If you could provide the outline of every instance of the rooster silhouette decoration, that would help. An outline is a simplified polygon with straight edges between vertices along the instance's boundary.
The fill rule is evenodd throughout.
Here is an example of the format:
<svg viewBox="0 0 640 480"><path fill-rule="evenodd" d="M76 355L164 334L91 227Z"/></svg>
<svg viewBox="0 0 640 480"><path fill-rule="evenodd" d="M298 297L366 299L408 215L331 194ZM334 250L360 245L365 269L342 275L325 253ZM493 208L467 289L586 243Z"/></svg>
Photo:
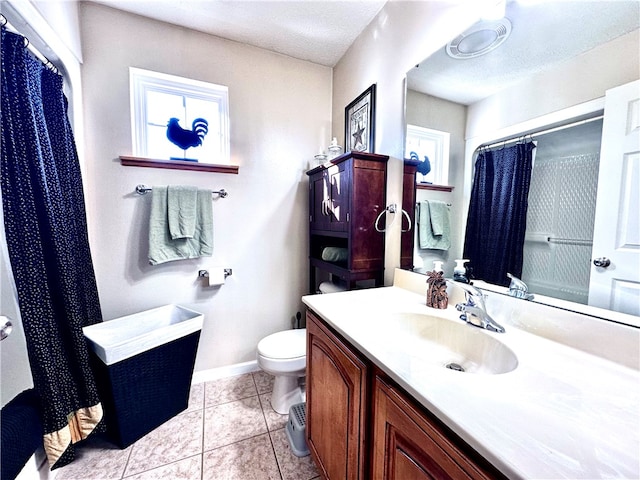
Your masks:
<svg viewBox="0 0 640 480"><path fill-rule="evenodd" d="M197 161L197 159L190 159L186 158L186 151L188 148L201 146L205 136L208 132L208 122L203 118L196 118L192 123L192 130L183 129L179 124L179 120L176 118L170 118L167 127L167 133L166 131L167 139L184 151L184 158L179 158L171 157L172 160L178 160Z"/></svg>
<svg viewBox="0 0 640 480"><path fill-rule="evenodd" d="M432 183L430 182L426 182L424 179L431 170L431 165L428 157L425 154L424 161L420 162L417 166L417 171L423 175L423 181L420 183ZM417 153L412 151L410 154L410 160L420 161L419 157Z"/></svg>

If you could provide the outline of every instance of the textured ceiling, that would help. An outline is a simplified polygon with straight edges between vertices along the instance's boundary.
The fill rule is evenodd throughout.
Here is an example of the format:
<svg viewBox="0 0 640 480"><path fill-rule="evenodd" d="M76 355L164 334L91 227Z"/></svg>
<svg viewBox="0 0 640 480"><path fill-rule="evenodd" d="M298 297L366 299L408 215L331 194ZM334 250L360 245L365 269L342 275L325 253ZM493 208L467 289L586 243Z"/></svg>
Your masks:
<svg viewBox="0 0 640 480"><path fill-rule="evenodd" d="M578 55L640 27L640 2L619 0L543 1L514 1L507 4L506 16L512 23L512 35L498 48L481 57L463 60L450 58L446 53L444 47L409 72L407 85L411 89L456 102L468 105L497 92L551 66Z"/></svg>
<svg viewBox="0 0 640 480"><path fill-rule="evenodd" d="M332 67L336 64L356 38L373 19L387 0L288 0L284 1L254 0L91 0L98 3L122 10L273 51L297 58Z"/></svg>

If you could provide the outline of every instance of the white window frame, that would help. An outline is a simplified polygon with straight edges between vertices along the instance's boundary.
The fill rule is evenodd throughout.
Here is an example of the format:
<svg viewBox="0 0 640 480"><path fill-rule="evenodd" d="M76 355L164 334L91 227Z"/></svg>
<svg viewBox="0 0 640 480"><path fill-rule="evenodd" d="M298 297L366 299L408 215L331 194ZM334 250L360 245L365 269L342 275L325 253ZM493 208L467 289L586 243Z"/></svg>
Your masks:
<svg viewBox="0 0 640 480"><path fill-rule="evenodd" d="M430 143L435 153L434 158L429 157L431 168L430 173L425 177L435 185L448 185L449 162L450 142L450 133L409 124L407 126L406 149L405 158L410 158L410 152L414 150L409 147L410 142L410 138L414 139L418 141ZM417 174L416 178L416 182L420 183L423 175ZM422 161L424 155L417 151Z"/></svg>
<svg viewBox="0 0 640 480"><path fill-rule="evenodd" d="M230 145L228 87L220 85L157 72L130 67L131 117L133 152L133 156L147 157L147 93L151 91L177 95L217 103L219 107L219 118L220 132L214 132L210 130L207 135L220 135L220 151L216 153L216 158L202 159L200 163L230 164Z"/></svg>

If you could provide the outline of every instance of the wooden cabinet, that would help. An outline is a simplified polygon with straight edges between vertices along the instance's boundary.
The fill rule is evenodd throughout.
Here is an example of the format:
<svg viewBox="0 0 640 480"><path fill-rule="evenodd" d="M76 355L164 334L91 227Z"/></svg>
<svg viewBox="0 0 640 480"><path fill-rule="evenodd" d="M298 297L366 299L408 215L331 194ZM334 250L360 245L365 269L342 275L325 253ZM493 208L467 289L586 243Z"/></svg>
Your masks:
<svg viewBox="0 0 640 480"><path fill-rule="evenodd" d="M311 312L307 312L307 421L306 428L308 445L312 456L324 477L328 479L344 480L351 479L364 479L365 453L365 421L367 410L367 365L340 340Z"/></svg>
<svg viewBox="0 0 640 480"><path fill-rule="evenodd" d="M375 285L382 285L384 268L384 233L376 231L375 224L378 215L386 209L386 172L388 156L359 152L349 152L307 172L309 184L310 292L315 293L320 282L318 271L340 278L346 283L349 289L354 287L356 282L363 280L373 280ZM337 247L346 249L347 255L342 261L324 261L321 254L326 247ZM380 222L380 226L384 229L384 217Z"/></svg>
<svg viewBox="0 0 640 480"><path fill-rule="evenodd" d="M309 175L310 189L310 231L346 232L348 226L347 215L348 211L349 173L346 162L318 170Z"/></svg>
<svg viewBox="0 0 640 480"><path fill-rule="evenodd" d="M380 376L376 376L373 389L373 404L371 478L383 480L434 479L444 480L465 479L495 479L504 477L491 466L482 464L486 463L483 459L471 460L478 455L458 439L427 412L417 406L403 393Z"/></svg>
<svg viewBox="0 0 640 480"><path fill-rule="evenodd" d="M326 480L362 479L389 480L456 479L498 480L507 478L406 393L312 312L307 311L307 440L311 454Z"/></svg>
<svg viewBox="0 0 640 480"><path fill-rule="evenodd" d="M403 173L403 186L402 209L406 212L409 217L409 222L403 214L403 221L401 237L401 254L400 269L413 270L414 248L416 225L416 220L415 216L416 208L416 177L417 165L421 162L412 160L405 159Z"/></svg>

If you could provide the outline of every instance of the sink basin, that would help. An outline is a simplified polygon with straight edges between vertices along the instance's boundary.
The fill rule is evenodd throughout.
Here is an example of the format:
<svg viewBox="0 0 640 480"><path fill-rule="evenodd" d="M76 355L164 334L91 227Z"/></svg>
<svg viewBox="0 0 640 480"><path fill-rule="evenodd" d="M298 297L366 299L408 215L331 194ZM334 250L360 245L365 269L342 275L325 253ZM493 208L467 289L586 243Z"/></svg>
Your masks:
<svg viewBox="0 0 640 480"><path fill-rule="evenodd" d="M479 328L447 319L421 314L407 313L393 315L386 320L397 325L393 332L398 335L398 339L410 348L416 348L420 356L424 356L425 360L438 364L449 369L462 372L484 374L500 374L509 372L515 369L519 363L514 352L503 343Z"/></svg>
<svg viewBox="0 0 640 480"><path fill-rule="evenodd" d="M82 328L84 335L89 341L89 346L106 365L110 365L200 330L203 324L203 314L177 305L167 305L157 308L118 318Z"/></svg>

